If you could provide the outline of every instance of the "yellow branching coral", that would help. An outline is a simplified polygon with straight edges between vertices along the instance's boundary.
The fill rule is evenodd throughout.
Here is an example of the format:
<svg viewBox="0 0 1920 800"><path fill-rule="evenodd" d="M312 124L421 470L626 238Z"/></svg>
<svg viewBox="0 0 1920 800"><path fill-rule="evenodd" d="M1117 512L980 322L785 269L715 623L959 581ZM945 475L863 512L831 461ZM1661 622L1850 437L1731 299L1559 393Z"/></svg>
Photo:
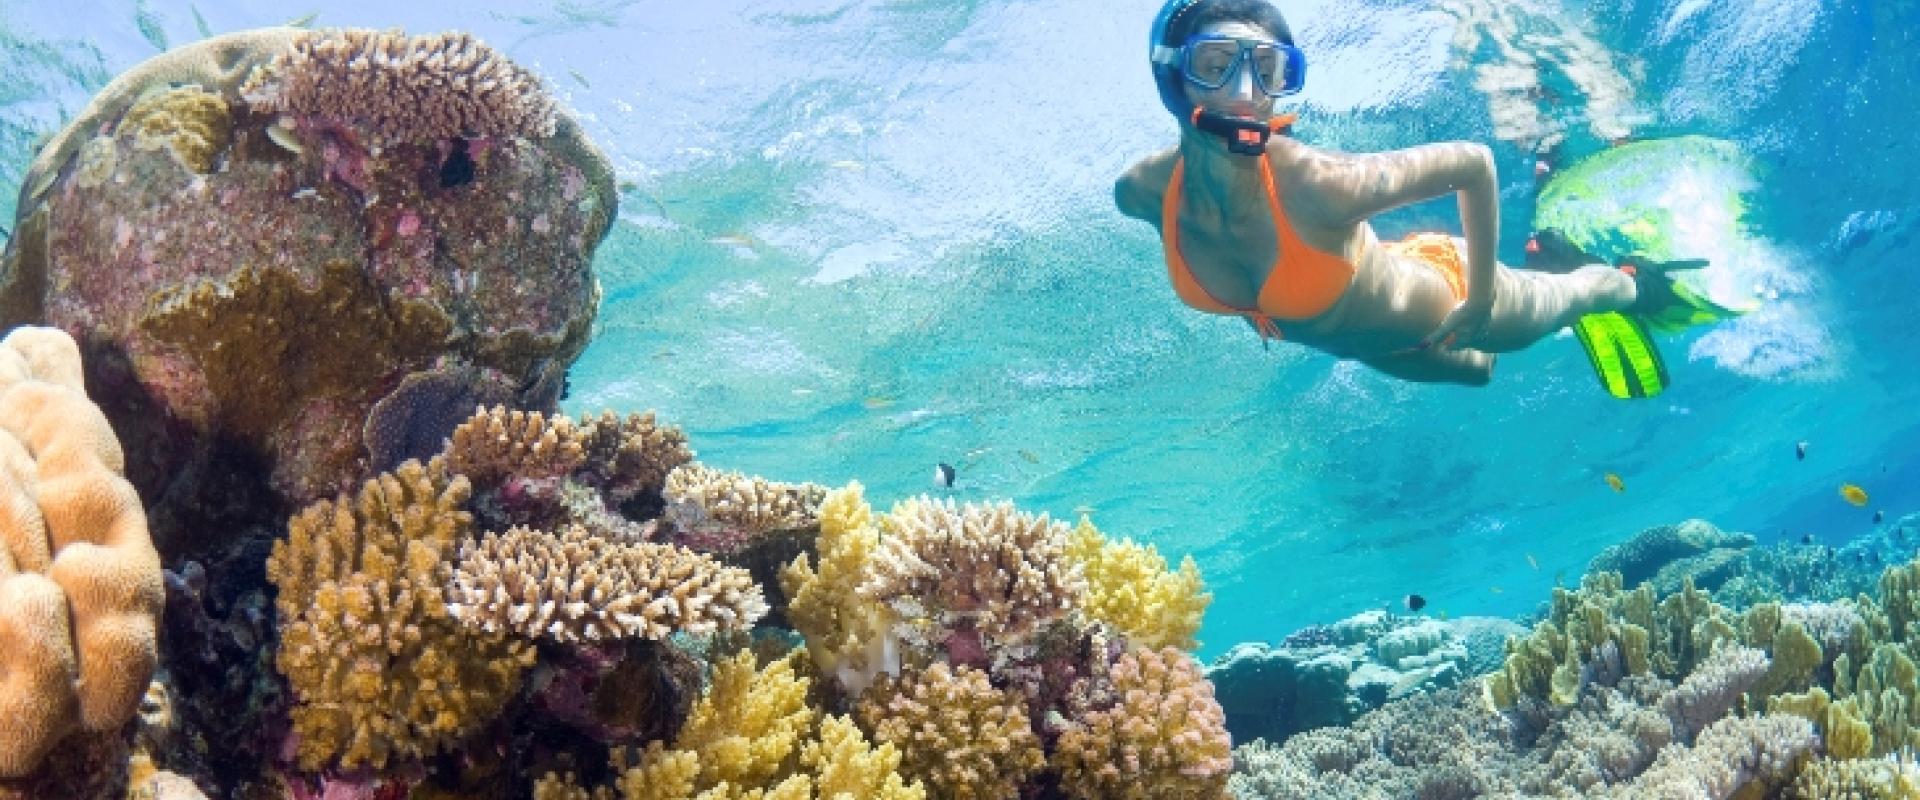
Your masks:
<svg viewBox="0 0 1920 800"><path fill-rule="evenodd" d="M861 485L856 482L827 494L820 507L820 534L816 542L820 563L817 573L804 553L780 571L780 584L790 601L785 614L807 641L807 649L822 674L832 676L853 694L863 691L880 672L898 673L899 659L889 609L855 593L879 544L879 531L872 526L873 516L863 498Z"/></svg>
<svg viewBox="0 0 1920 800"><path fill-rule="evenodd" d="M61 739L73 731L117 732L138 709L158 657L156 635L164 594L159 557L151 542L139 496L122 475L125 457L104 414L84 394L79 350L73 339L59 329L21 326L0 340L0 779L32 773Z"/></svg>
<svg viewBox="0 0 1920 800"><path fill-rule="evenodd" d="M795 675L792 658L782 658L757 671L753 653L744 651L715 665L710 689L693 710L670 748L654 742L631 764L622 764L621 789L627 800L680 800L700 791L699 798L735 798L780 779L788 784L798 763L802 740L812 728L817 712L805 702L810 680Z"/></svg>
<svg viewBox="0 0 1920 800"><path fill-rule="evenodd" d="M871 746L849 717L829 716L822 721L818 740L807 744L801 755L801 763L814 774L814 789L821 800L923 800L927 794L919 782L906 783L898 773L902 756L892 744Z"/></svg>
<svg viewBox="0 0 1920 800"><path fill-rule="evenodd" d="M538 77L468 34L460 32L409 37L396 31L346 30L311 32L294 40L291 47L251 76L240 93L257 110L356 125L383 143L425 143L448 138L514 136L537 139L552 136L556 126L555 106Z"/></svg>
<svg viewBox="0 0 1920 800"><path fill-rule="evenodd" d="M121 123L120 130L134 130L137 146L143 149L167 149L189 170L203 175L212 172L218 155L228 147L232 124L227 104L220 94L194 86L183 86L150 95L135 103Z"/></svg>
<svg viewBox="0 0 1920 800"><path fill-rule="evenodd" d="M659 424L652 412L619 416L604 410L599 416L583 418L580 427L580 445L586 453L589 467L602 472L604 477L596 483L619 499L640 491L660 491L670 473L676 468L691 461L694 456L684 432L679 427Z"/></svg>
<svg viewBox="0 0 1920 800"><path fill-rule="evenodd" d="M1206 592L1197 567L1191 557L1184 558L1178 572L1169 571L1165 560L1152 545L1141 546L1129 541L1109 542L1085 516L1068 538L1067 555L1080 565L1087 582L1084 611L1091 618L1111 625L1134 643L1153 650L1167 645L1190 651L1198 646L1195 636L1213 596Z"/></svg>
<svg viewBox="0 0 1920 800"><path fill-rule="evenodd" d="M938 661L925 670L908 674L897 682L885 679L868 692L855 709L864 726L873 731L876 740L900 748L903 774L926 782L930 795L947 800L996 800L1018 796L1021 783L1046 765L1040 742L1030 726L1024 699L1018 694L993 688L986 673L964 666L953 668Z"/></svg>
<svg viewBox="0 0 1920 800"><path fill-rule="evenodd" d="M561 415L549 419L542 414L496 406L490 409L476 409L474 415L453 429L444 452L448 468L481 487L497 484L510 475L530 477L560 477L576 469L586 460L578 433L571 420Z"/></svg>
<svg viewBox="0 0 1920 800"><path fill-rule="evenodd" d="M1179 649L1168 647L1157 650L1132 649L1122 655L1110 670L1104 692L1087 689L1078 693L1087 708L1076 710L1075 718L1060 737L1052 762L1061 774L1061 784L1070 796L1119 800L1213 800L1226 797L1227 781L1233 762L1224 714L1197 662Z"/></svg>
<svg viewBox="0 0 1920 800"><path fill-rule="evenodd" d="M522 527L464 542L448 595L448 612L473 629L567 642L636 637L659 639L677 631L700 634L748 628L768 611L761 589L745 569L730 567L680 546L644 542L623 542L602 537L582 526L573 525L555 535Z"/></svg>
<svg viewBox="0 0 1920 800"><path fill-rule="evenodd" d="M313 769L335 759L347 766L386 764L390 759L429 755L489 720L513 694L534 653L526 642L470 634L448 615L443 592L450 575L450 557L457 540L466 534L472 518L463 507L470 489L465 477L450 476L439 459L427 467L414 460L368 481L356 497L314 503L290 520L288 537L276 543L267 562L268 577L277 585L282 636L277 665L299 697L290 714L300 739L300 761Z"/></svg>
<svg viewBox="0 0 1920 800"><path fill-rule="evenodd" d="M901 502L881 521L886 533L859 590L863 597L888 604L904 618L930 617L942 630L970 628L978 632L984 643L1015 643L1081 606L1087 586L1078 563L1068 557L1066 525L1017 511L1011 503L957 507L951 502L920 497Z"/></svg>
<svg viewBox="0 0 1920 800"><path fill-rule="evenodd" d="M813 483L791 484L775 482L733 471L718 470L698 463L686 463L672 470L666 478L663 494L669 504L667 515L681 528L695 528L709 524L720 524L755 533L784 529L804 528L816 524L819 506L826 494L825 488Z"/></svg>

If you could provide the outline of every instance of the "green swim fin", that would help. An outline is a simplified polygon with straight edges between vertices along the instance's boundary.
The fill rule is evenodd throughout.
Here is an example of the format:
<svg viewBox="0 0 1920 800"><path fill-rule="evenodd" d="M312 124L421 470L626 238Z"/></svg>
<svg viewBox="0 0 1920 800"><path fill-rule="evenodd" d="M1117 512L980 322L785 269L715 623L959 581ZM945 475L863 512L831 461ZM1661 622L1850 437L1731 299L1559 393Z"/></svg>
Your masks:
<svg viewBox="0 0 1920 800"><path fill-rule="evenodd" d="M1708 324L1737 317L1752 309L1734 309L1716 302L1677 279L1679 273L1705 268L1709 263L1705 260L1654 261L1630 254L1618 260L1617 265L1632 266L1639 299L1626 311L1655 331L1665 333L1676 333L1697 325Z"/></svg>
<svg viewBox="0 0 1920 800"><path fill-rule="evenodd" d="M1572 326L1603 388L1616 398L1626 399L1655 397L1664 390L1668 382L1668 373L1654 340L1646 325L1634 316L1619 312L1604 312L1581 316Z"/></svg>

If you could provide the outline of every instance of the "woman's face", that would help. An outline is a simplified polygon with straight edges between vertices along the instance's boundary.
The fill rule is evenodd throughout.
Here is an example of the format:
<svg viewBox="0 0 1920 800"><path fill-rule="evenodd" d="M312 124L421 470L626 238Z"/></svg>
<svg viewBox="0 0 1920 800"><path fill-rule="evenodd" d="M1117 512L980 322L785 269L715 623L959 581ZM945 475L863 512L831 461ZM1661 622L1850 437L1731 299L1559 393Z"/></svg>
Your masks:
<svg viewBox="0 0 1920 800"><path fill-rule="evenodd" d="M1193 65L1198 70L1216 72L1231 68L1235 70L1218 89L1206 89L1187 80L1182 80L1188 99L1194 106L1236 117L1264 120L1272 116L1275 99L1262 92L1254 80L1252 65L1244 60L1236 68L1228 64L1234 57L1218 53L1208 53ZM1274 42L1272 34L1259 26L1244 21L1223 21L1204 26L1196 33L1246 41Z"/></svg>

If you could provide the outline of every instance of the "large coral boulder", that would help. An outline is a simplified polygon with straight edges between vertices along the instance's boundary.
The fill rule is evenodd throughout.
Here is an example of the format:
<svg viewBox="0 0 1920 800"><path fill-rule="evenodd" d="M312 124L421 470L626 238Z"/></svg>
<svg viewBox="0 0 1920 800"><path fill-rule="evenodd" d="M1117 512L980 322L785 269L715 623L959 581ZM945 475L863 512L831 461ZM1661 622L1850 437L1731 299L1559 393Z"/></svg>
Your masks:
<svg viewBox="0 0 1920 800"><path fill-rule="evenodd" d="M599 294L589 264L617 209L610 167L532 75L468 36L281 29L220 36L162 54L115 79L36 159L24 181L15 236L0 263L0 324L41 323L71 332L86 355L86 381L127 448L126 474L151 506L156 538L170 555L206 543L182 537L221 534L222 503L267 496L278 513L347 488L408 458L427 455L479 403L551 408L563 387L565 370L585 347Z"/></svg>

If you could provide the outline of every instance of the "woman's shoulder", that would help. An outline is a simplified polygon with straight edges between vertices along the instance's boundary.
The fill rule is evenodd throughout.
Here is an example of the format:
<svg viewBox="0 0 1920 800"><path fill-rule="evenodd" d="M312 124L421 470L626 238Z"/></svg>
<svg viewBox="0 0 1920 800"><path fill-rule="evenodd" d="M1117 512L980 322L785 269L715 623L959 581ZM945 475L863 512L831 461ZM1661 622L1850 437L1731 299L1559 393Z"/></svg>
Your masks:
<svg viewBox="0 0 1920 800"><path fill-rule="evenodd" d="M1178 154L1176 146L1147 156L1134 163L1115 182L1115 201L1122 212L1136 218L1157 220L1158 208L1170 178Z"/></svg>

